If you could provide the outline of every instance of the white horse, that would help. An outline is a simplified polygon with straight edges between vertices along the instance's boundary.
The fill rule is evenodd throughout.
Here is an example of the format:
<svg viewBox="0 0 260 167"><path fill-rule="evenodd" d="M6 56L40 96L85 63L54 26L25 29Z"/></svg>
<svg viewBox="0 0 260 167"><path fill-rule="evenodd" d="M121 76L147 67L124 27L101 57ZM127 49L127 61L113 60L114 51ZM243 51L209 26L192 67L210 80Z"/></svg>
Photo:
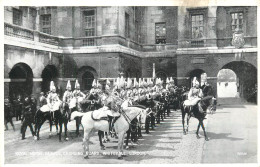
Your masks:
<svg viewBox="0 0 260 167"><path fill-rule="evenodd" d="M83 116L81 122L82 125L84 129L84 133L83 144L84 152L83 152L85 160L86 159L87 159L89 155L89 141L90 135L93 130L100 130L106 132L110 131L109 130L109 124L107 120L97 119L93 118L94 112L103 112L103 116L105 111L99 110L89 112L85 113L74 112L71 116L71 120L78 116ZM131 121L138 116L141 115L142 120L145 121L146 115L146 110L143 109L138 107L127 107L123 109L121 114L114 124L114 127L117 134L118 132L118 151L119 149L118 155L118 159L122 159L123 157L123 146L125 134L126 132L129 128Z"/></svg>

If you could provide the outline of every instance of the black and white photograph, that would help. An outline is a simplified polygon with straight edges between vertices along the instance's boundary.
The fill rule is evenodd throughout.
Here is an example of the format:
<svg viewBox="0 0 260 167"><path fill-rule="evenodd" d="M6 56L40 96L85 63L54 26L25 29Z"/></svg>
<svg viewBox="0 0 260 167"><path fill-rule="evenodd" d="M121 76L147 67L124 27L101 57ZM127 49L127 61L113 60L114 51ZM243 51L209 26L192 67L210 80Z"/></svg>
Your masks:
<svg viewBox="0 0 260 167"><path fill-rule="evenodd" d="M3 158L3 165L14 164L172 164L258 164L258 102L258 53L257 4L237 5L195 5L197 3L176 5L162 5L157 0L158 5L128 5L120 6L115 3L111 5L62 5L41 5L25 3L17 6L3 5L3 74L2 111Z"/></svg>

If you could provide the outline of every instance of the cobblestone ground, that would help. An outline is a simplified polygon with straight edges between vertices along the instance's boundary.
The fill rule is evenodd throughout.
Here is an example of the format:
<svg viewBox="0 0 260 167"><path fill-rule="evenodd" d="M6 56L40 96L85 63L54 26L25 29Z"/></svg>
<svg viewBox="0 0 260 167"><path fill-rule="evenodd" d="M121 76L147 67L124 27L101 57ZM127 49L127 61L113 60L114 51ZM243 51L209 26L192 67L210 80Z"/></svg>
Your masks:
<svg viewBox="0 0 260 167"><path fill-rule="evenodd" d="M69 123L69 141L58 142L58 136L55 135L49 138L49 128L46 122L43 127L40 134L41 140L35 141L31 135L28 128L26 133L27 139L25 140L21 140L21 136L19 132L20 128L20 122L15 122L16 130L15 132L11 130L5 131L5 164L11 163L15 164L20 163L24 164L29 163L77 163L81 164L94 163L102 164L115 163L188 163L200 163L202 159L203 146L204 142L204 137L197 139L195 133L198 122L195 118L191 118L190 123L190 131L187 135L183 135L181 119L181 111L172 111L169 117L159 124L155 129L150 131L150 134L145 134L143 130L143 138L139 140L139 145L130 145L129 149L125 150L126 156L123 160L118 160L116 155L110 155L117 152L117 139L112 138L110 143L105 143L106 147L104 151L100 149L96 132L91 139L90 150L92 154L89 159L83 159L82 152L82 137L75 137L75 121Z"/></svg>

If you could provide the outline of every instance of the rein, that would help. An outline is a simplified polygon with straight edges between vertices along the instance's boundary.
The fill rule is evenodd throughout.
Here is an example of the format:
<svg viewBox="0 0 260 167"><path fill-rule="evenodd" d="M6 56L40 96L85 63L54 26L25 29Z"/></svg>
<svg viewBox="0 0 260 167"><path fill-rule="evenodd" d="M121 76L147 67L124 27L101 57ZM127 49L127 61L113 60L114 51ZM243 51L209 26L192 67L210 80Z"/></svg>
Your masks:
<svg viewBox="0 0 260 167"><path fill-rule="evenodd" d="M135 131L132 131L132 127L130 127L134 125L132 124L130 119L127 115L124 110L121 110L121 115L123 115L123 116L129 125L130 131L133 132ZM140 115L141 114L141 110L138 115L133 118L133 119Z"/></svg>

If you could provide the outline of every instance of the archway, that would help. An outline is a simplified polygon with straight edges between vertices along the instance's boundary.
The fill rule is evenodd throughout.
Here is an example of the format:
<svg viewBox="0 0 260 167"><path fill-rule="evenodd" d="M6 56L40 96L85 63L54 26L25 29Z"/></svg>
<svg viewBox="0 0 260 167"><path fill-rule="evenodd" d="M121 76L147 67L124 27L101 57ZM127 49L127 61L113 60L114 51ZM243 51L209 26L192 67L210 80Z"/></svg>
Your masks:
<svg viewBox="0 0 260 167"><path fill-rule="evenodd" d="M189 74L190 80L190 84L192 87L192 82L194 78L195 77L196 77L200 84L200 85L204 83L206 79L204 79L208 76L207 75L204 70L200 69L196 69L192 70Z"/></svg>
<svg viewBox="0 0 260 167"><path fill-rule="evenodd" d="M239 97L240 97L248 101L252 101L256 102L257 95L256 91L257 83L257 71L256 67L249 63L244 61L235 61L228 63L221 68L222 69L229 69L235 72L235 73L237 77L237 88L239 93Z"/></svg>
<svg viewBox="0 0 260 167"><path fill-rule="evenodd" d="M81 86L81 90L90 90L92 87L93 80L98 77L98 75L95 69L89 66L84 66L80 68L78 74L78 79Z"/></svg>
<svg viewBox="0 0 260 167"><path fill-rule="evenodd" d="M166 80L168 76L167 75L164 71L160 71L156 73L156 78L161 78L163 82L163 83L164 88L166 84Z"/></svg>
<svg viewBox="0 0 260 167"><path fill-rule="evenodd" d="M33 82L33 73L31 68L27 64L23 63L16 63L18 64L14 65L9 74L9 79L10 77L11 81L9 85L9 94L10 98L13 98L18 96L19 95L23 96L32 94Z"/></svg>
<svg viewBox="0 0 260 167"><path fill-rule="evenodd" d="M50 83L50 81L54 81L56 88L57 90L57 84L58 72L57 68L53 65L47 65L42 72L42 76L41 74L42 79L41 88L42 92L48 92L50 88L49 89Z"/></svg>
<svg viewBox="0 0 260 167"><path fill-rule="evenodd" d="M92 84L94 79L94 75L89 71L86 71L82 76L82 89L85 90L90 90L92 88Z"/></svg>
<svg viewBox="0 0 260 167"><path fill-rule="evenodd" d="M239 96L237 86L237 77L236 73L232 70L228 69L222 69L218 72L217 79L217 96L221 98L233 97L237 97Z"/></svg>

